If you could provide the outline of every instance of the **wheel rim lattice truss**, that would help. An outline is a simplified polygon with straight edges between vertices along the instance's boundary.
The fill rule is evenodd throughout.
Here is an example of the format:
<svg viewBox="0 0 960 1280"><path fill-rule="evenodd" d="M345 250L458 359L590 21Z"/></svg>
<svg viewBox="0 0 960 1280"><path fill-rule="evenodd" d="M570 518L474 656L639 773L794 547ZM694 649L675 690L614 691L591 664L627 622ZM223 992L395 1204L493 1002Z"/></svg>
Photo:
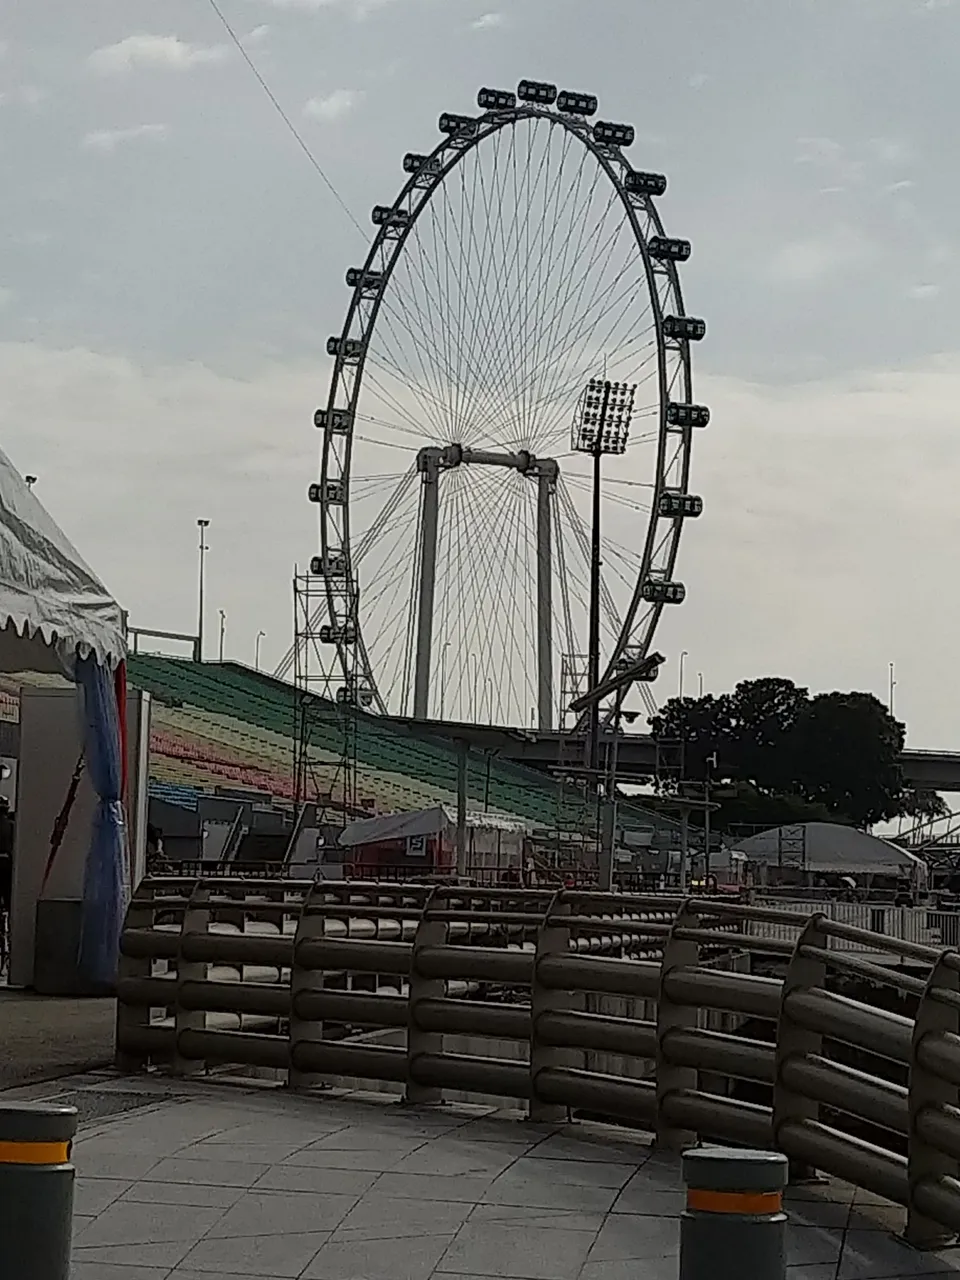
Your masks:
<svg viewBox="0 0 960 1280"><path fill-rule="evenodd" d="M369 344L392 274L411 232L435 193L468 153L500 131L525 120L544 119L574 135L590 151L615 189L642 259L656 342L659 415L655 478L640 570L612 652L605 659L601 680L647 655L665 603L645 603L641 592L645 581L671 581L678 554L683 517L659 515L660 498L666 492L688 493L693 429L668 424L667 404L692 404L692 378L689 340L664 334L664 317L686 315L676 262L653 257L648 247L651 238L666 235L653 196L630 191L624 183L632 168L619 146L597 141L588 120L522 101L511 109L490 111L473 118L469 133L445 136L408 179L390 209L400 217L387 219L378 227L363 267L350 273L356 279L341 334L329 344L334 363L324 420L318 501L320 508L320 572L325 582L328 615L347 700L358 699L380 713L388 713L364 636L351 540L350 485L354 429Z"/></svg>

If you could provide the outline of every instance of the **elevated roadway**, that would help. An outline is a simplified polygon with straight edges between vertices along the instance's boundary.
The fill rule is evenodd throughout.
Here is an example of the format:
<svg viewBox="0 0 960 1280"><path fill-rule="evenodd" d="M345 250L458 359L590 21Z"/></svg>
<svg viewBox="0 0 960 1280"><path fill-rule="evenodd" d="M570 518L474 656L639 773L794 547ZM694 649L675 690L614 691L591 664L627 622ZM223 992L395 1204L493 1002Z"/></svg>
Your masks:
<svg viewBox="0 0 960 1280"><path fill-rule="evenodd" d="M419 734L427 734L467 741L478 749L492 751L502 758L546 771L581 762L582 756L572 738L557 731L546 732L444 721L416 721L410 718L392 717L393 722ZM900 756L906 781L917 787L945 792L960 792L960 752L908 749ZM620 737L617 755L617 774L622 779L644 779L653 776L658 764L658 747L651 735L626 733ZM612 747L613 735L607 732L602 739L604 753Z"/></svg>

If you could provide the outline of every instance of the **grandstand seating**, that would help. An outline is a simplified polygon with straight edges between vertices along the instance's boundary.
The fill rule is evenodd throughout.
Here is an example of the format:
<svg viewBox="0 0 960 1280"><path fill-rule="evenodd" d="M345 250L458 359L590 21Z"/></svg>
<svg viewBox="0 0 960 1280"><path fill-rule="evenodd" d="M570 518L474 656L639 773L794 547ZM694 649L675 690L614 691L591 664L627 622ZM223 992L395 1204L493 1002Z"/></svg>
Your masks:
<svg viewBox="0 0 960 1280"><path fill-rule="evenodd" d="M293 686L235 663L206 663L133 653L128 660L129 683L149 691L153 697L151 781L169 794L174 788L208 791L219 785L251 787L280 798L293 799L297 690ZM355 773L358 808L371 814L456 804L457 751L451 742L415 733L370 714L346 710L330 700L317 699L311 717L311 776L335 805L343 802L345 775ZM580 789L478 751L470 751L468 763L469 807L514 816L542 829L595 830L596 809ZM630 805L624 814L650 826L653 816Z"/></svg>

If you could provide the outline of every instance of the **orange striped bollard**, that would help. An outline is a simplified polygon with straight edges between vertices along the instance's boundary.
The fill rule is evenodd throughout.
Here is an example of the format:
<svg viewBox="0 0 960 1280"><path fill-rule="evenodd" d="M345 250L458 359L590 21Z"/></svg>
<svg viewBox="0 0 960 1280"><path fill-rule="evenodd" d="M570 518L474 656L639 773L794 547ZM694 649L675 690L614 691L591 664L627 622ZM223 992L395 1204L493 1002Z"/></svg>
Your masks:
<svg viewBox="0 0 960 1280"><path fill-rule="evenodd" d="M69 1280L75 1168L70 1161L72 1140L77 1128L77 1112L75 1107L0 1101L0 1280Z"/></svg>
<svg viewBox="0 0 960 1280"><path fill-rule="evenodd" d="M780 1153L719 1147L700 1147L683 1153L683 1172L687 1190L687 1204L681 1220L680 1280L786 1280L785 1224L787 1219L781 1203L788 1176L788 1159Z"/></svg>

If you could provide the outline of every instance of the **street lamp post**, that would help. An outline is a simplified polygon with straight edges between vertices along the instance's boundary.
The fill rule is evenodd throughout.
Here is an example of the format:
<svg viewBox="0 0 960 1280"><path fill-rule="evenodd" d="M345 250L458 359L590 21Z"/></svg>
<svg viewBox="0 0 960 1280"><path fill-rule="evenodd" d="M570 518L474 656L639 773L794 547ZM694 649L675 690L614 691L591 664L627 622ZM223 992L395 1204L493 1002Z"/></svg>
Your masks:
<svg viewBox="0 0 960 1280"><path fill-rule="evenodd" d="M255 648L255 668L258 672L260 669L260 649L262 639L266 637L266 632L260 629L257 634Z"/></svg>
<svg viewBox="0 0 960 1280"><path fill-rule="evenodd" d="M210 519L197 519L197 525L199 532L199 564L198 587L197 660L203 662L204 628L205 598L205 560L208 547L206 540L206 532L210 525Z"/></svg>
<svg viewBox="0 0 960 1280"><path fill-rule="evenodd" d="M702 699L704 695L704 681L703 672L698 672L698 698Z"/></svg>
<svg viewBox="0 0 960 1280"><path fill-rule="evenodd" d="M612 382L606 379L592 379L582 394L574 419L571 442L574 451L590 455L593 459L592 520L588 664L588 690L596 690L600 681L600 582L601 560L601 464L604 454L624 454L627 444L636 388L634 384ZM590 706L589 768L595 782L599 772L599 733L600 713L599 702L595 700Z"/></svg>
<svg viewBox="0 0 960 1280"><path fill-rule="evenodd" d="M226 621L226 613L224 609L220 609L219 612L220 625L219 630L219 647L218 649L219 661L222 665L224 658Z"/></svg>
<svg viewBox="0 0 960 1280"><path fill-rule="evenodd" d="M718 758L715 750L705 759L704 801L705 799L704 818L704 885L705 891L709 891L711 852L710 848L711 832L710 816L711 812L710 790L712 770L718 767Z"/></svg>
<svg viewBox="0 0 960 1280"><path fill-rule="evenodd" d="M891 661L889 664L889 712L892 717L894 713L894 693L897 682L895 678L895 664Z"/></svg>
<svg viewBox="0 0 960 1280"><path fill-rule="evenodd" d="M685 650L680 652L679 663L679 698L683 700L684 688L685 660L689 656L689 652Z"/></svg>

